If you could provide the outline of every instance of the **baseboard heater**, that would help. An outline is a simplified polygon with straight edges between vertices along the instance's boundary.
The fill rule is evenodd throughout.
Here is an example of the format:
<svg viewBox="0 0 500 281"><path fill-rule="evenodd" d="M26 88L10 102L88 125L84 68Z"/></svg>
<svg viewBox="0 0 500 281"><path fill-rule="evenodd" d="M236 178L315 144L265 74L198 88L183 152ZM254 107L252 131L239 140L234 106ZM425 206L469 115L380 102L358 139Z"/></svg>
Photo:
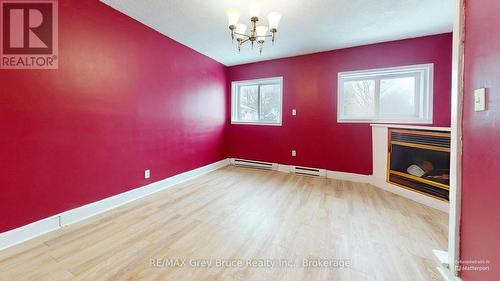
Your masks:
<svg viewBox="0 0 500 281"><path fill-rule="evenodd" d="M293 166L295 167L292 167L291 172L295 173L296 174L305 175L314 176L321 177L319 176L325 177L326 175L326 171L322 169L310 168L297 166Z"/></svg>
<svg viewBox="0 0 500 281"><path fill-rule="evenodd" d="M240 159L232 159L231 164L235 166L249 168L262 169L269 170L273 170L273 165L272 163L256 161Z"/></svg>

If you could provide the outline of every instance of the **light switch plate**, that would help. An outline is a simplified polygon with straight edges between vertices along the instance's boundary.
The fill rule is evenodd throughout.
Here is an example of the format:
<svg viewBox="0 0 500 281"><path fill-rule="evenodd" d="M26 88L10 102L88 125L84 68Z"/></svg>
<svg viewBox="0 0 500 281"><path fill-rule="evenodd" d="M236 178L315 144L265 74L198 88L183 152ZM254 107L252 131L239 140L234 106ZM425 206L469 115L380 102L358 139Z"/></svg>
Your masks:
<svg viewBox="0 0 500 281"><path fill-rule="evenodd" d="M297 113L296 109L292 109L292 115L295 116L297 115Z"/></svg>
<svg viewBox="0 0 500 281"><path fill-rule="evenodd" d="M487 110L486 109L486 88L482 88L480 89L476 89L474 92L474 111L478 112Z"/></svg>

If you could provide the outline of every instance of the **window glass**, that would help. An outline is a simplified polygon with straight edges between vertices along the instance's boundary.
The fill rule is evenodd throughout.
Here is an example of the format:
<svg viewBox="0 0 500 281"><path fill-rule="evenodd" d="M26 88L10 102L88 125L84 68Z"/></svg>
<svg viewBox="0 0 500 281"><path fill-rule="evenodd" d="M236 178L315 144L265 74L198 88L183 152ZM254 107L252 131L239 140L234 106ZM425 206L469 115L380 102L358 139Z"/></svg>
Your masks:
<svg viewBox="0 0 500 281"><path fill-rule="evenodd" d="M247 81L235 82L232 83L232 107L231 122L234 124L281 125L282 115L282 78L270 78L268 79L264 79Z"/></svg>
<svg viewBox="0 0 500 281"><path fill-rule="evenodd" d="M357 116L361 117L365 116L373 116L375 113L375 80L361 80L359 81L349 81L344 83L344 114L351 116Z"/></svg>
<svg viewBox="0 0 500 281"><path fill-rule="evenodd" d="M382 79L380 82L380 114L395 115L416 115L416 105L415 101L416 95L415 88L416 90L416 84L415 77L406 77L402 78Z"/></svg>
<svg viewBox="0 0 500 281"><path fill-rule="evenodd" d="M338 122L394 123L417 123L432 124L433 64L419 65L360 71L345 72L339 73L338 106Z"/></svg>
<svg viewBox="0 0 500 281"><path fill-rule="evenodd" d="M279 122L281 117L281 93L280 95L281 86L278 84L272 84L270 85L262 85L260 88L260 120L266 122Z"/></svg>
<svg viewBox="0 0 500 281"><path fill-rule="evenodd" d="M238 101L239 99L238 110L238 120L245 121L258 121L258 117L259 103L258 105L259 97L258 86L240 86L239 89L239 94Z"/></svg>

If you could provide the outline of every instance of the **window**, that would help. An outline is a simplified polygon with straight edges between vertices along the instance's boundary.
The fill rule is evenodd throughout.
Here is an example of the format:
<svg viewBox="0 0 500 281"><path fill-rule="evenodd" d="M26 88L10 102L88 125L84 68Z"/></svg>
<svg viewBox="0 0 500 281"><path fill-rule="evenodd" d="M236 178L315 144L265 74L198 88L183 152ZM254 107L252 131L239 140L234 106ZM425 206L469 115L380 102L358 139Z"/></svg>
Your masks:
<svg viewBox="0 0 500 281"><path fill-rule="evenodd" d="M281 77L275 78L233 82L232 85L232 124L246 124L269 125L281 125L282 119L282 83L283 79Z"/></svg>
<svg viewBox="0 0 500 281"><path fill-rule="evenodd" d="M428 124L432 123L433 72L433 64L410 66L338 73L338 122L362 122L385 123L415 123Z"/></svg>

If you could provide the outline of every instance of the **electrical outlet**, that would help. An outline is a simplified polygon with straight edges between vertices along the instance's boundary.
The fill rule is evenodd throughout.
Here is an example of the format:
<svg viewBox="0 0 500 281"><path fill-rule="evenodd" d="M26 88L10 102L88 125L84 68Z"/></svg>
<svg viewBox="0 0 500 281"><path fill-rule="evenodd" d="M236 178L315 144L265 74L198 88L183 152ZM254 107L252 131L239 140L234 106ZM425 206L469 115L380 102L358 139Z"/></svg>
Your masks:
<svg viewBox="0 0 500 281"><path fill-rule="evenodd" d="M296 153L297 155L296 150L292 150L291 155L292 153L292 157L296 157Z"/></svg>
<svg viewBox="0 0 500 281"><path fill-rule="evenodd" d="M292 109L292 116L296 116L297 114L297 110L296 109Z"/></svg>
<svg viewBox="0 0 500 281"><path fill-rule="evenodd" d="M150 177L150 170L145 170L144 177L145 179L149 179Z"/></svg>

